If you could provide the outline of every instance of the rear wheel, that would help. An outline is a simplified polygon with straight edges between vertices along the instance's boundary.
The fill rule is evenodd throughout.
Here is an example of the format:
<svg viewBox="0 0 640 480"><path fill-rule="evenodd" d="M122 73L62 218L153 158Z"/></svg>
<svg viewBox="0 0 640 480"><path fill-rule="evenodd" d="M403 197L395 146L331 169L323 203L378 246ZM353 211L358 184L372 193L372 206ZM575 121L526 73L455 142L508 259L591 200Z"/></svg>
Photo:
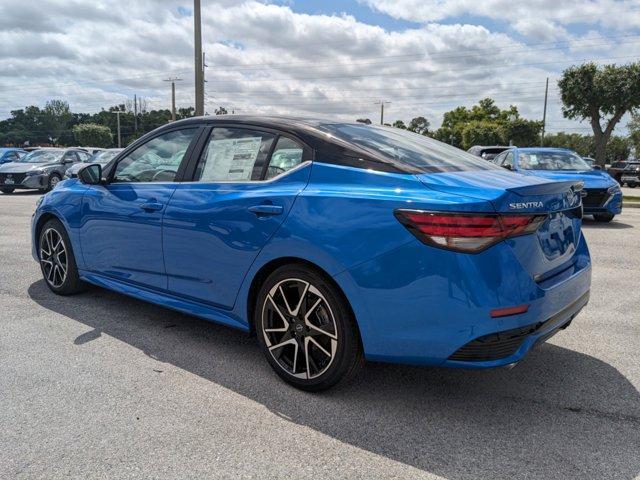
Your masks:
<svg viewBox="0 0 640 480"><path fill-rule="evenodd" d="M639 184L633 183L627 183L627 186L630 188L637 188L635 187Z"/></svg>
<svg viewBox="0 0 640 480"><path fill-rule="evenodd" d="M600 222L607 223L612 221L615 215L611 214L595 214L594 217L595 221Z"/></svg>
<svg viewBox="0 0 640 480"><path fill-rule="evenodd" d="M336 287L316 272L304 266L284 266L272 273L261 287L254 312L254 320L259 344L271 366L279 376L292 385L303 390L316 391L327 389L352 377L364 363L364 357L357 327L348 304Z"/></svg>
<svg viewBox="0 0 640 480"><path fill-rule="evenodd" d="M4 194L11 194L13 193L15 189L13 188L1 188L0 191Z"/></svg>
<svg viewBox="0 0 640 480"><path fill-rule="evenodd" d="M38 243L40 263L44 279L48 287L55 293L61 295L68 295L77 293L83 290L85 286L83 282L79 279L77 267L69 238L63 224L58 220L52 219L47 222L41 230Z"/></svg>

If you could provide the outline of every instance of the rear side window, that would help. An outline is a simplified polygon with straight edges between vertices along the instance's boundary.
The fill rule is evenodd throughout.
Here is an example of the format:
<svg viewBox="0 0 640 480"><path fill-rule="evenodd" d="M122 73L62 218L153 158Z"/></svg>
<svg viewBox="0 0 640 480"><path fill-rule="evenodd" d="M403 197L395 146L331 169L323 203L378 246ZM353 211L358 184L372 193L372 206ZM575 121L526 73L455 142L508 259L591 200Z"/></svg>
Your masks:
<svg viewBox="0 0 640 480"><path fill-rule="evenodd" d="M493 170L500 168L485 160L457 148L425 136L397 128L368 125L344 124L322 124L319 128L338 138L360 147L372 156L383 157L386 161L406 170L414 171L418 173L479 170Z"/></svg>
<svg viewBox="0 0 640 480"><path fill-rule="evenodd" d="M271 157L267 171L266 179L271 179L292 169L301 164L303 160L304 147L299 143L287 137L279 137Z"/></svg>
<svg viewBox="0 0 640 480"><path fill-rule="evenodd" d="M237 182L257 180L261 179L263 170L275 138L273 134L259 131L235 128L218 127L213 129L205 149L196 169L194 181L209 182L233 181Z"/></svg>

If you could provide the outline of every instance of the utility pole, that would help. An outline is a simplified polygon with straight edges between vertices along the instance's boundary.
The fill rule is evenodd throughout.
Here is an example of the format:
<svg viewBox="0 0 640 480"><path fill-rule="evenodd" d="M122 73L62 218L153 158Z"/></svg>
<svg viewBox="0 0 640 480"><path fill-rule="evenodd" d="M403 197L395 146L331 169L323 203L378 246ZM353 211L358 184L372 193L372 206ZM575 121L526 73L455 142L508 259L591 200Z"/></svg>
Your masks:
<svg viewBox="0 0 640 480"><path fill-rule="evenodd" d="M544 139L546 123L547 100L548 96L548 89L549 79L547 76L546 81L544 100L543 118L542 123L543 123L542 127L541 140L541 146L544 146Z"/></svg>
<svg viewBox="0 0 640 480"><path fill-rule="evenodd" d="M380 117L380 124L383 125L384 125L384 106L385 104L389 104L390 102L382 100L378 101L380 102L376 102L376 104L379 104L381 108Z"/></svg>
<svg viewBox="0 0 640 480"><path fill-rule="evenodd" d="M138 110L137 101L137 96L138 95L134 94L134 131L137 132L137 114Z"/></svg>
<svg viewBox="0 0 640 480"><path fill-rule="evenodd" d="M124 112L118 110L111 112L117 115L117 132L118 144L118 148L121 148L121 133L120 114Z"/></svg>
<svg viewBox="0 0 640 480"><path fill-rule="evenodd" d="M204 115L204 80L203 61L202 44L201 21L201 4L200 0L194 0L194 36L195 50L194 54L195 62L195 115L200 116Z"/></svg>
<svg viewBox="0 0 640 480"><path fill-rule="evenodd" d="M170 77L172 78L164 79L164 81L169 82L171 82L171 93L172 97L171 104L171 121L175 121L176 119L175 95L175 83L176 81L180 81L183 79L176 77Z"/></svg>

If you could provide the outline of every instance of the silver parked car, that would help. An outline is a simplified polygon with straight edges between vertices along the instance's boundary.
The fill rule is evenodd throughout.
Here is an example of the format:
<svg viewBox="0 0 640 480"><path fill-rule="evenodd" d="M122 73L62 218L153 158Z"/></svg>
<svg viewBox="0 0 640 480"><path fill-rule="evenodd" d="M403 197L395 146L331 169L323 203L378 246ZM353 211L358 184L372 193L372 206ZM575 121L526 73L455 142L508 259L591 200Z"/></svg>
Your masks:
<svg viewBox="0 0 640 480"><path fill-rule="evenodd" d="M34 189L45 191L54 188L63 177L67 169L74 164L88 160L90 156L86 151L74 148L70 149L60 148L43 148L33 151L16 161L0 165L0 191L5 194L9 194L18 189Z"/></svg>

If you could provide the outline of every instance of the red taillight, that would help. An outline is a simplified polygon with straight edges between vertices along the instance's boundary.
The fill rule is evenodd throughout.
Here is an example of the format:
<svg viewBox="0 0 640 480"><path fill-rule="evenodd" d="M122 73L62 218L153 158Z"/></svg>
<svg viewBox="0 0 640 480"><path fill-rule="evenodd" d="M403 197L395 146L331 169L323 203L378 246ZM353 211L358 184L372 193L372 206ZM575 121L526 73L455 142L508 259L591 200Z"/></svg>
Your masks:
<svg viewBox="0 0 640 480"><path fill-rule="evenodd" d="M458 251L476 253L506 238L536 231L547 216L538 214L520 215L480 214L434 212L415 210L396 210L395 214L399 221L403 224L419 239L427 244L439 247Z"/></svg>

